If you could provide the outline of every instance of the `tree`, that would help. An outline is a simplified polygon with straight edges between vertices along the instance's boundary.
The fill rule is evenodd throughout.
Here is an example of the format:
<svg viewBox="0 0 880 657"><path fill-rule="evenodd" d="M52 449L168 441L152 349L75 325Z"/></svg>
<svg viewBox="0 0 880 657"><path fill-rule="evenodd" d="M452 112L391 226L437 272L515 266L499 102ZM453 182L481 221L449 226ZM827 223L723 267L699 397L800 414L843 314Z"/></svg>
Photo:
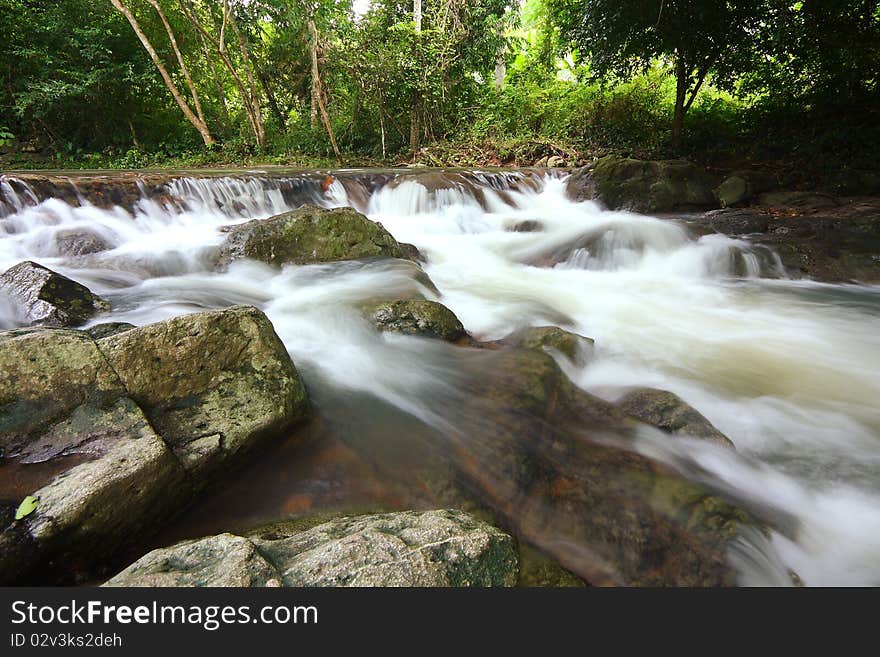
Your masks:
<svg viewBox="0 0 880 657"><path fill-rule="evenodd" d="M185 78L192 96L196 110L195 114L184 98L136 17L128 7L123 0L110 0L113 6L125 16L140 41L152 60L173 97L187 119L199 132L206 146L214 145L214 140L208 128L194 84L184 61L173 32L161 8L156 0L147 0L159 15L173 48L182 72Z"/></svg>
<svg viewBox="0 0 880 657"><path fill-rule="evenodd" d="M659 59L670 63L676 84L672 137L673 146L679 148L685 117L710 73L720 83L731 81L754 61L754 36L765 28L772 17L772 9L767 0L631 0L625 3L614 0L547 0L552 16L569 43L579 49L587 59L594 75L627 78Z"/></svg>

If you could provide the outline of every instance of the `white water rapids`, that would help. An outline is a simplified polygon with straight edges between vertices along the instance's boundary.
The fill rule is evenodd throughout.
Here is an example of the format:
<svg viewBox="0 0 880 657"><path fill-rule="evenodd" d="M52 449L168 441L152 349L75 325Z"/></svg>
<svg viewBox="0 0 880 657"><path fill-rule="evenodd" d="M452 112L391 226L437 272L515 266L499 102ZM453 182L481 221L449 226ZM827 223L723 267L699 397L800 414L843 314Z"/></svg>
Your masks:
<svg viewBox="0 0 880 657"><path fill-rule="evenodd" d="M146 324L184 313L244 302L266 311L303 375L342 389L367 392L432 425L446 422L442 400L456 385L468 350L419 338L377 334L355 307L378 294L420 292L449 306L477 340L497 339L525 326L555 324L596 339L595 354L583 367L566 364L566 372L582 388L613 401L634 385L673 390L734 441L736 452L694 441L645 438L640 450L778 524L771 539L778 557L808 585L879 585L880 576L880 287L836 286L786 279L774 254L720 235L692 238L682 224L568 201L562 179L550 178L504 190L506 179L485 175L478 200L466 187L430 191L413 179L381 188L358 206L401 241L415 244L427 258L424 268L440 292L439 297L418 282L413 264L397 260L285 267L281 272L253 262L237 262L222 274L211 271L211 250L222 241L221 226L293 209L269 178L180 178L168 186L170 203L142 198L131 211L42 199L0 177L8 215L0 219L0 272L23 260L33 260L79 281L111 302L114 311L95 320ZM61 256L56 237L72 230L92 233L112 245L111 250L84 256ZM741 566L743 584L776 583L765 568ZM336 181L322 200L326 206L349 205L347 189ZM15 326L19 320L0 297L0 329ZM514 226L538 221L539 231L515 232Z"/></svg>

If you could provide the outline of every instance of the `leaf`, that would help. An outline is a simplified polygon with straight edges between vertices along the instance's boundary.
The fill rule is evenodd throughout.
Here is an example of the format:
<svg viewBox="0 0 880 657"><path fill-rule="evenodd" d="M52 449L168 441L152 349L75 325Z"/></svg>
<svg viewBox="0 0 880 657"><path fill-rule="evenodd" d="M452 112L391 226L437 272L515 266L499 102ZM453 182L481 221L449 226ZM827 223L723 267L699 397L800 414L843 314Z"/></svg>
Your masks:
<svg viewBox="0 0 880 657"><path fill-rule="evenodd" d="M39 502L38 498L29 495L22 501L17 510L15 516L15 520L20 520L31 514L37 507Z"/></svg>

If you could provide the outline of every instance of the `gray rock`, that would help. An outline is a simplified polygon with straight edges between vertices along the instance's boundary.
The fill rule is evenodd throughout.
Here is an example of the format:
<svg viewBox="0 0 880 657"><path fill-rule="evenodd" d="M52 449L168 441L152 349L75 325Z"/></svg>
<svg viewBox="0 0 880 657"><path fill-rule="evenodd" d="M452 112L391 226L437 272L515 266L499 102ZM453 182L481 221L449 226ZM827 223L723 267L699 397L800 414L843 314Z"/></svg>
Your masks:
<svg viewBox="0 0 880 657"><path fill-rule="evenodd" d="M596 199L612 209L621 209L647 213L652 213L684 208L716 207L716 201L710 180L705 172L692 163L682 160L644 161L610 155L600 159L590 171L576 171L567 182L567 194L574 200L579 201Z"/></svg>
<svg viewBox="0 0 880 657"><path fill-rule="evenodd" d="M640 388L630 392L617 402L620 409L626 414L674 435L703 439L725 447L734 447L732 441L719 431L701 414L672 392L649 388Z"/></svg>
<svg viewBox="0 0 880 657"><path fill-rule="evenodd" d="M372 221L352 208L325 209L314 206L304 206L296 210L263 220L256 220L228 228L228 236L219 253L219 264L224 265L238 258L248 257L275 266L358 259L374 257L404 258L406 254L399 243L379 224Z"/></svg>
<svg viewBox="0 0 880 657"><path fill-rule="evenodd" d="M93 232L86 230L81 230L70 229L57 232L54 236L54 250L58 255L67 256L76 256L94 254L114 248L109 242L99 235Z"/></svg>
<svg viewBox="0 0 880 657"><path fill-rule="evenodd" d="M250 540L228 533L195 540L185 541L168 548L154 550L106 582L103 586L114 587L260 587L280 578L278 572L258 551Z"/></svg>
<svg viewBox="0 0 880 657"><path fill-rule="evenodd" d="M109 310L109 304L82 285L64 276L33 262L25 261L11 268L0 276L0 288L20 306L20 314L31 326L68 327L81 325L97 313Z"/></svg>
<svg viewBox="0 0 880 657"><path fill-rule="evenodd" d="M379 330L384 331L435 338L453 342L466 335L464 327L454 313L443 305L437 302L419 299L384 301L369 306L365 309L369 317Z"/></svg>
<svg viewBox="0 0 880 657"><path fill-rule="evenodd" d="M259 586L282 584L297 587L364 587L415 586L420 587L513 586L517 579L516 547L512 537L460 510L418 511L338 518L307 530L287 534L274 529L247 539L227 534L186 542L151 552L107 582L108 586Z"/></svg>
<svg viewBox="0 0 880 657"><path fill-rule="evenodd" d="M24 329L0 333L0 448L3 456L34 470L30 494L39 499L37 509L21 521L15 521L5 504L0 505L0 583L22 582L37 567L72 556L87 571L116 549L150 533L220 474L265 440L281 434L308 413L307 395L290 358L264 314L255 308L235 307L226 310L190 315L104 337L97 341L86 332L63 329Z"/></svg>
<svg viewBox="0 0 880 657"><path fill-rule="evenodd" d="M149 419L187 469L201 482L207 474L255 446L265 437L278 435L308 414L308 402L305 388L283 344L265 314L253 307L237 306L223 310L181 316L156 324L130 330L98 340L98 345L124 384L128 393L145 411Z"/></svg>

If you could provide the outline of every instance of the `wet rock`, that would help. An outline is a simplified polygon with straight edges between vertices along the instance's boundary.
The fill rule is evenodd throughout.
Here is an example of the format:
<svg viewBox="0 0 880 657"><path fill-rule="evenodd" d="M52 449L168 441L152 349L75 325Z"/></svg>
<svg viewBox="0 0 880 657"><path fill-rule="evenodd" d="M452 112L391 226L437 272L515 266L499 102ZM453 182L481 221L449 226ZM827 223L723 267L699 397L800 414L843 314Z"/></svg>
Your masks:
<svg viewBox="0 0 880 657"><path fill-rule="evenodd" d="M540 232L544 230L544 226L543 223L537 220L525 220L514 223L511 229L514 232Z"/></svg>
<svg viewBox="0 0 880 657"><path fill-rule="evenodd" d="M54 236L54 250L58 255L67 256L77 256L93 254L112 249L113 245L99 235L91 231L70 229L57 232Z"/></svg>
<svg viewBox="0 0 880 657"><path fill-rule="evenodd" d="M732 441L719 431L700 413L672 392L649 388L639 388L628 393L616 403L625 414L658 428L673 435L702 439L726 447L734 447Z"/></svg>
<svg viewBox="0 0 880 657"><path fill-rule="evenodd" d="M711 181L705 173L692 163L682 160L644 161L611 155L600 159L590 172L577 172L570 177L567 186L568 195L575 201L591 200L596 199L612 209L621 209L647 213L662 212L684 208L714 207L716 203Z"/></svg>
<svg viewBox="0 0 880 657"><path fill-rule="evenodd" d="M516 547L512 537L460 510L420 511L413 511L338 518L304 531L288 533L275 529L244 538L227 534L182 543L172 547L153 551L106 583L110 586L264 586L276 581L284 586L307 587L426 586L463 587L513 586L517 578Z"/></svg>
<svg viewBox="0 0 880 657"><path fill-rule="evenodd" d="M380 331L384 331L439 339L453 342L465 336L464 327L451 310L437 302L419 299L410 299L379 302L366 308L367 315Z"/></svg>
<svg viewBox="0 0 880 657"><path fill-rule="evenodd" d="M747 236L750 241L768 247L777 253L789 276L806 277L825 282L853 282L872 283L880 281L880 203L875 199L831 199L827 196L796 192L761 196L762 201L788 204L756 208L714 211L689 221L698 233L714 231L733 236Z"/></svg>
<svg viewBox="0 0 880 657"><path fill-rule="evenodd" d="M480 501L494 509L517 534L586 582L594 585L703 586L734 585L738 575L725 555L742 528L752 523L746 514L632 449L636 424L617 407L574 387L549 355L539 350L506 349L482 352L484 374L474 381L472 394L463 395L462 415L480 419L470 435L450 438L453 457L462 474L480 495Z"/></svg>
<svg viewBox="0 0 880 657"><path fill-rule="evenodd" d="M399 245L403 254L403 257L414 262L426 262L426 258L415 245L407 243L399 243Z"/></svg>
<svg viewBox="0 0 880 657"><path fill-rule="evenodd" d="M577 362L584 362L592 352L594 341L591 339L555 326L539 326L526 329L507 339L512 343L527 349L539 349L555 351L561 353L570 360Z"/></svg>
<svg viewBox="0 0 880 657"><path fill-rule="evenodd" d="M155 531L201 489L265 440L278 435L307 414L306 394L290 358L265 316L256 308L236 307L226 310L190 315L96 339L85 332L65 329L24 329L0 333L0 451L15 468L30 468L25 490L14 481L0 481L0 512L30 493L39 500L36 510L20 522L8 517L0 526L0 583L25 582L29 573L48 564L79 563L84 575L94 571L116 550ZM73 567L58 566L66 578L77 572Z"/></svg>
<svg viewBox="0 0 880 657"><path fill-rule="evenodd" d="M30 326L68 327L81 325L98 313L109 310L109 304L81 284L36 263L29 261L25 261L11 268L0 276L0 289L19 306L21 315Z"/></svg>
<svg viewBox="0 0 880 657"><path fill-rule="evenodd" d="M168 548L154 550L106 582L103 586L116 587L262 587L279 578L278 572L259 552L251 540L228 533L182 542Z"/></svg>
<svg viewBox="0 0 880 657"><path fill-rule="evenodd" d="M200 481L215 469L225 465L269 436L276 436L308 415L308 401L304 386L280 339L264 314L254 307L238 306L223 310L183 316L100 339L98 345L131 396L145 411L149 419L187 469Z"/></svg>
<svg viewBox="0 0 880 657"><path fill-rule="evenodd" d="M380 257L404 258L405 254L400 245L383 227L351 208L324 209L316 206L305 206L296 210L263 220L256 220L228 228L228 237L220 250L219 261L222 266L235 259L247 257L275 266Z"/></svg>

